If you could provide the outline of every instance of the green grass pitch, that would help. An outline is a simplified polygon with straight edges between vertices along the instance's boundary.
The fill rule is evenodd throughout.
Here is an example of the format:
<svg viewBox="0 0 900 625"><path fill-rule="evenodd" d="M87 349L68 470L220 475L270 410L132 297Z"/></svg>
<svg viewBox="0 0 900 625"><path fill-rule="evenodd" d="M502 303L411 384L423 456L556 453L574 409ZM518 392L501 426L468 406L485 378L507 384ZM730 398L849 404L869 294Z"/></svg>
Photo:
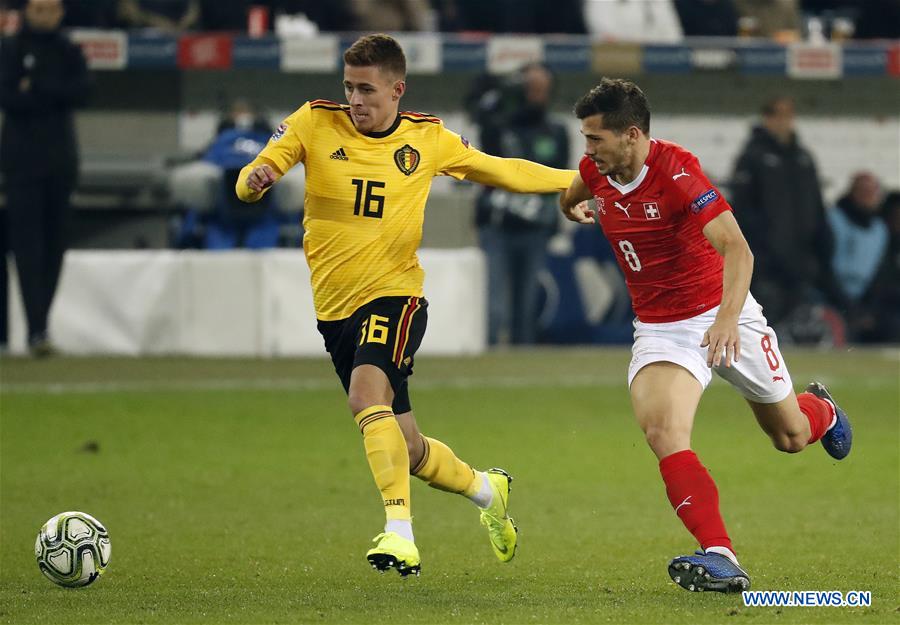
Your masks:
<svg viewBox="0 0 900 625"><path fill-rule="evenodd" d="M383 521L380 503L344 396L327 360L88 359L2 360L0 374L0 623L757 623L899 623L900 448L900 361L897 350L785 353L798 389L813 377L823 380L851 417L855 433L854 452L843 462L832 461L818 445L793 456L774 451L739 395L717 380L701 401L692 444L718 483L724 517L756 590L871 590L870 608L745 608L739 595L688 593L669 582L667 560L695 547L668 505L655 461L632 418L625 383L628 351L579 349L500 352L470 359L418 358L411 397L422 431L448 443L462 458L482 469L501 465L515 477L510 509L521 530L517 559L505 565L495 560L472 503L412 481L416 537L423 559L420 579L376 574L363 557ZM34 537L44 520L70 508L91 513L107 525L112 539L112 563L101 581L80 591L57 588L40 574L33 558Z"/></svg>

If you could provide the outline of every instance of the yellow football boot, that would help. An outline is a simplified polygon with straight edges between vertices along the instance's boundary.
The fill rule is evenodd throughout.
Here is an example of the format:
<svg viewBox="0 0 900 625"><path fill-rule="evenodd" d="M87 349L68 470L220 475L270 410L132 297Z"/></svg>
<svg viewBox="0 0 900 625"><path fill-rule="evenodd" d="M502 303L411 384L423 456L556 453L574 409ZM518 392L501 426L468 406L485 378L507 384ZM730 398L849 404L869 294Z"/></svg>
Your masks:
<svg viewBox="0 0 900 625"><path fill-rule="evenodd" d="M517 545L517 534L518 530L513 521L507 514L510 485L512 477L500 468L492 468L486 472L493 494L492 504L487 508L482 510L480 516L481 524L487 527L490 541L495 554L501 562L508 562L515 556Z"/></svg>
<svg viewBox="0 0 900 625"><path fill-rule="evenodd" d="M418 550L414 542L407 539L394 532L387 532L377 535L373 540L377 545L368 551L366 558L373 568L382 572L395 568L402 577L412 574L418 576L420 572L420 558Z"/></svg>

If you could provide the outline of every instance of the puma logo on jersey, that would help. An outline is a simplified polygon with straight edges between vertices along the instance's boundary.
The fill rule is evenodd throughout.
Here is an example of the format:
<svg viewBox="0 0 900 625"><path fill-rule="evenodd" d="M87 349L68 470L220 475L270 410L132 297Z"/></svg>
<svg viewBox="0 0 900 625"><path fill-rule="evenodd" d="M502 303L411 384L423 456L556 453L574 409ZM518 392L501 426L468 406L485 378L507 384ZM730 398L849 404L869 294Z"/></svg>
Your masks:
<svg viewBox="0 0 900 625"><path fill-rule="evenodd" d="M621 210L625 213L626 217L630 219L630 216L628 212L630 206L630 202L624 206L623 206L617 201L613 203L617 208Z"/></svg>
<svg viewBox="0 0 900 625"><path fill-rule="evenodd" d="M346 154L343 147L340 147L339 149L333 152L330 156L331 159L338 160L349 161L349 158Z"/></svg>
<svg viewBox="0 0 900 625"><path fill-rule="evenodd" d="M688 496L675 508L675 512L677 515L678 510L682 507L691 505L690 500L692 496Z"/></svg>
<svg viewBox="0 0 900 625"><path fill-rule="evenodd" d="M785 379L781 376L772 376L772 381L774 382L778 381L785 382Z"/></svg>
<svg viewBox="0 0 900 625"><path fill-rule="evenodd" d="M673 180L677 180L679 178L685 176L690 178L690 174L686 173L684 168L681 168L681 173L677 174L673 176L672 177Z"/></svg>

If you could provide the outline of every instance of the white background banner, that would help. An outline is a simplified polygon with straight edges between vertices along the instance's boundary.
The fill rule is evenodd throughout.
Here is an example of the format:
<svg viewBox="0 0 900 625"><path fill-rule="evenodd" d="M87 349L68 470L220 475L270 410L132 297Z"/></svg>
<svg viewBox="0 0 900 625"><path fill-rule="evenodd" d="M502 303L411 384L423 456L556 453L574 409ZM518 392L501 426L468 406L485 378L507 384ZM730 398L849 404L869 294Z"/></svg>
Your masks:
<svg viewBox="0 0 900 625"><path fill-rule="evenodd" d="M338 71L339 49L339 38L335 35L318 35L310 37L284 37L281 41L281 70L288 72L314 72L329 73Z"/></svg>
<svg viewBox="0 0 900 625"><path fill-rule="evenodd" d="M307 264L300 250L271 250L262 252L74 251L67 253L57 295L51 312L49 334L62 353L132 355L181 354L212 356L324 356L323 340L317 331ZM426 273L425 294L429 302L429 323L420 353L445 354L476 354L484 351L486 343L486 265L480 250L472 248L445 250L420 250L419 256ZM25 351L24 317L17 281L10 281L10 346L13 352Z"/></svg>

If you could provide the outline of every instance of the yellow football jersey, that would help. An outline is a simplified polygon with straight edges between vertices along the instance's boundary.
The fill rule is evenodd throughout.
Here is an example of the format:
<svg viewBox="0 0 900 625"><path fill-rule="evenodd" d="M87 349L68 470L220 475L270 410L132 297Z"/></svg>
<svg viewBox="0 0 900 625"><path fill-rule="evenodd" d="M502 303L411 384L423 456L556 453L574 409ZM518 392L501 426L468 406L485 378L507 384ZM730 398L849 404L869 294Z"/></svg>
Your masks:
<svg viewBox="0 0 900 625"><path fill-rule="evenodd" d="M383 296L422 296L424 273L415 254L420 244L427 196L434 176L447 175L523 193L546 193L566 190L577 172L550 168L526 160L495 158L469 146L467 139L446 129L438 117L403 111L387 131L365 135L357 131L350 118L349 107L325 99L308 102L283 121L256 159L242 170L235 189L243 201L257 201L262 194L251 191L245 181L253 167L267 163L282 174L301 161L306 169L303 248L310 268L316 318L327 321L347 318L363 304Z"/></svg>

